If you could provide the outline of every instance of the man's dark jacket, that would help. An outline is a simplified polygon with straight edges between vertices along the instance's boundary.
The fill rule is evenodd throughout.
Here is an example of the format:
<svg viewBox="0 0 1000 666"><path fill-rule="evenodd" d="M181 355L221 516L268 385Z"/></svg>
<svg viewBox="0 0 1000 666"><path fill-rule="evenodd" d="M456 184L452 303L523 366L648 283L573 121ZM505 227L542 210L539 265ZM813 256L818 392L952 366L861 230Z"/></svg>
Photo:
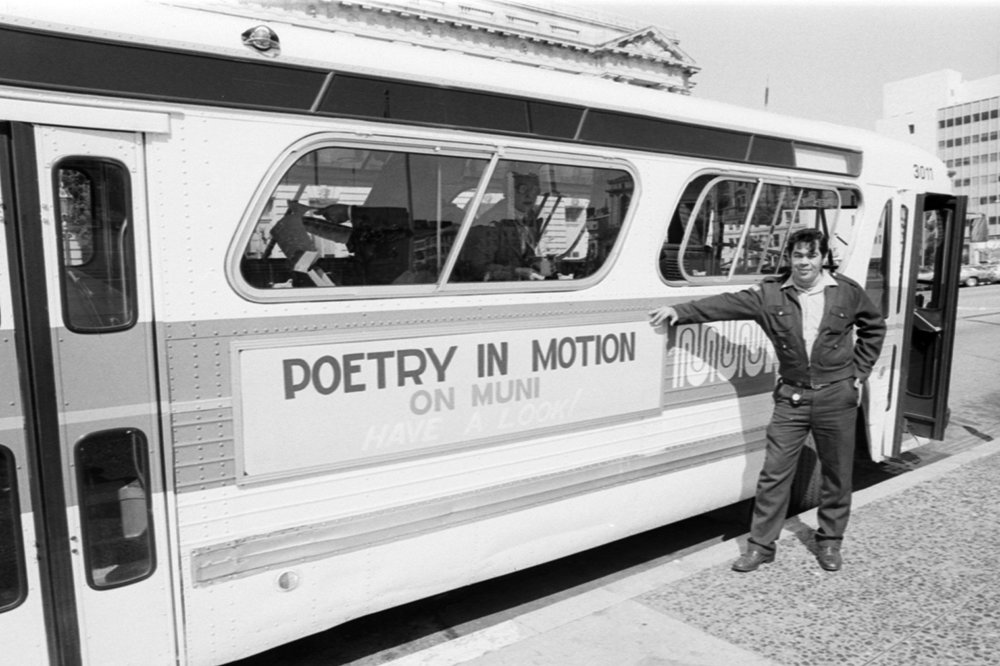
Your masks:
<svg viewBox="0 0 1000 666"><path fill-rule="evenodd" d="M802 309L795 286L785 286L786 278L774 276L766 278L759 284L740 292L720 294L675 306L679 324L732 320L755 320L772 342L779 361L779 375L786 380L815 385L825 384L853 377L866 380L880 354L886 331L884 318L859 284L839 274L832 273L837 286L826 286L824 311L811 356L807 353L802 333ZM851 332L856 331L856 343Z"/></svg>

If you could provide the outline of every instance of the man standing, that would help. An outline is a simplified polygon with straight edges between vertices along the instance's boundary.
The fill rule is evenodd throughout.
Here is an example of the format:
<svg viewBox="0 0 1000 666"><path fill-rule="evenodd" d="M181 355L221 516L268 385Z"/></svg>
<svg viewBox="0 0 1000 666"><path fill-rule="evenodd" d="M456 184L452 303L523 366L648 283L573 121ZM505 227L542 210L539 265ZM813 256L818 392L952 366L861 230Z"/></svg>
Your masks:
<svg viewBox="0 0 1000 666"><path fill-rule="evenodd" d="M754 319L772 342L779 362L779 380L774 392L775 407L768 427L765 460L758 479L748 550L732 565L735 571L748 572L774 560L777 540L786 514L795 467L808 433L812 432L822 469L821 502L818 512L819 528L816 535L818 564L829 572L842 568L841 545L849 516L856 423L861 387L880 355L886 328L882 315L859 284L843 276L823 270L822 262L828 251L828 240L819 229L800 229L790 236L786 251L790 260L791 277L770 277L744 291L713 296L672 307L666 305L649 313L651 325Z"/></svg>

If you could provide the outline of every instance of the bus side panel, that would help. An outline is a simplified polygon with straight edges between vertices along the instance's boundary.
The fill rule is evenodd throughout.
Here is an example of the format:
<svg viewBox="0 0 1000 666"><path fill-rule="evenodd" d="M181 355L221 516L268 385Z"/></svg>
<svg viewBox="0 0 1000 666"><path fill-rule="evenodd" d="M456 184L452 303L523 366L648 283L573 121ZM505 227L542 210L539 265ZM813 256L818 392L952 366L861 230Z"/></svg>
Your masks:
<svg viewBox="0 0 1000 666"><path fill-rule="evenodd" d="M186 655L193 665L242 656L382 608L514 570L743 499L753 493L773 381L773 357L759 328L738 324L685 328L670 342L646 323L646 312L666 296L692 297L698 290L669 290L655 277L656 254L647 250L662 237L663 219L675 194L663 186L635 211L634 238L604 283L580 292L344 301L258 304L240 300L227 280L220 254L231 242L255 189L282 151L321 125L276 120L265 127L219 115L192 113L174 122L170 140L150 139L150 207L154 221L153 260L168 411L166 428L176 501L180 587L183 598ZM302 365L316 366L323 359L404 349L434 349L442 368L450 348L456 349L440 383L429 360L423 385L407 382L403 403L373 402L346 409L339 392L322 396L332 380L322 366L307 389ZM510 374L479 375L477 345L501 346L506 339L510 350ZM570 363L572 339L614 339L598 367L592 353L585 367L581 347ZM532 370L534 343L546 354L565 343L560 369ZM665 181L681 187L692 169L686 165ZM278 430L263 441L255 429L271 419ZM376 375L355 376L375 394ZM186 151L191 144L204 147L196 157ZM425 428L438 417L437 436ZM470 408L479 399L480 424Z"/></svg>

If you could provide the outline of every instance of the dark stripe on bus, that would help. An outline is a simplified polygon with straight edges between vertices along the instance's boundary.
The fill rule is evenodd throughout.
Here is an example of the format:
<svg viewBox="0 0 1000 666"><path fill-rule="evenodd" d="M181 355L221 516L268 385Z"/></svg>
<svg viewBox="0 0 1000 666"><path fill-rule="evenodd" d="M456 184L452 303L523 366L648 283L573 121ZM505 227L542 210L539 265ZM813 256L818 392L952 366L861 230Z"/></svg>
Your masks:
<svg viewBox="0 0 1000 666"><path fill-rule="evenodd" d="M185 102L233 107L309 112L327 75L326 71L266 63L255 63L190 52L171 51L133 44L98 41L72 36L5 28L0 29L0 81L13 85L72 92L121 96L162 101Z"/></svg>
<svg viewBox="0 0 1000 666"><path fill-rule="evenodd" d="M213 55L4 26L0 30L0 84L142 99L358 119L500 133L760 165L796 168L795 142L789 139L632 114L450 87L350 74L308 67L244 60ZM829 146L817 146L844 158L845 169L830 172L858 176L861 169L860 152Z"/></svg>

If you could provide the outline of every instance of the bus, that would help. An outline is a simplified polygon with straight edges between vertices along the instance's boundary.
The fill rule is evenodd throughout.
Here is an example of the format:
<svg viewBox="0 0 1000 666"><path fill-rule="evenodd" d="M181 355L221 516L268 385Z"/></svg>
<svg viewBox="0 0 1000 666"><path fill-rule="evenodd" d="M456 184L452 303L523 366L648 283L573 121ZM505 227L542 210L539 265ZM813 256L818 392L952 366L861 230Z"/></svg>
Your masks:
<svg viewBox="0 0 1000 666"><path fill-rule="evenodd" d="M291 12L260 16L234 3L206 9L179 2L128 3L119 18L78 5L10 1L0 21L0 532L0 663L21 666L216 665L238 659L374 612L574 553L752 497L777 370L773 350L755 323L725 322L654 331L645 313L660 305L743 288L782 269L785 240L794 228L820 227L831 237L831 266L865 285L888 319L888 340L864 393L858 453L881 461L912 445L911 432L940 438L945 424L964 204L937 158L869 132L745 109L584 76L343 34ZM935 283L916 298L917 267L934 264ZM815 476L805 455L799 472Z"/></svg>

